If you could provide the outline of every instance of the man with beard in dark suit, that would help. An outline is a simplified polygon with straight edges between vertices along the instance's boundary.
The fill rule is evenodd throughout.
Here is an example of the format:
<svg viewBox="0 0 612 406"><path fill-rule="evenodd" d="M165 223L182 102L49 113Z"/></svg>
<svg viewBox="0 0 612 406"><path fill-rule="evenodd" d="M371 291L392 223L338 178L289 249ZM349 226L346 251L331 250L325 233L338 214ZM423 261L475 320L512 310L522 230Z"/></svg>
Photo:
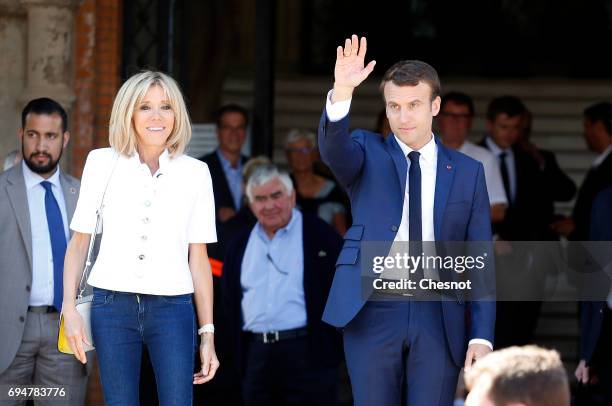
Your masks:
<svg viewBox="0 0 612 406"><path fill-rule="evenodd" d="M0 384L5 390L0 405L22 404L22 400L6 398L8 388L20 385L33 385L64 388L70 399L58 401L66 405L82 405L85 401L87 378L92 362L83 365L71 355L60 353L57 348L59 321L63 298L63 268L65 252L70 235L69 224L76 206L80 185L79 181L62 170L59 164L70 138L67 114L60 104L50 98L39 98L31 101L23 108L19 133L24 160L0 175L0 332ZM40 399L35 404L47 404L48 400Z"/></svg>

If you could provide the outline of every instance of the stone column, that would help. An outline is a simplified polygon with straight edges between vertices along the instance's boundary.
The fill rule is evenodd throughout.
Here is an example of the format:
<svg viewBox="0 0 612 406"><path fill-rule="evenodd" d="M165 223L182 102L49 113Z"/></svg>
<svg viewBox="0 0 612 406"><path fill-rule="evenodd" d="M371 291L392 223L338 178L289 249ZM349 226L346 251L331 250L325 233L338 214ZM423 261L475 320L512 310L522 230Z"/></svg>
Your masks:
<svg viewBox="0 0 612 406"><path fill-rule="evenodd" d="M69 111L75 99L75 94L73 86L74 68L73 38L74 12L80 0L19 0L27 12L28 29L27 34L27 57L26 86L22 98L23 103L33 98L46 96L54 99L61 103Z"/></svg>
<svg viewBox="0 0 612 406"><path fill-rule="evenodd" d="M26 85L21 98L21 107L33 98L48 97L58 101L67 111L69 119L69 128L72 128L71 117L72 106L76 98L74 88L74 12L80 1L76 0L20 0L27 13L27 56ZM71 171L72 141L63 155L61 165L66 170Z"/></svg>
<svg viewBox="0 0 612 406"><path fill-rule="evenodd" d="M25 83L26 43L26 12L19 0L0 0L0 113L0 152L0 173L6 156L10 151L19 148L19 143L17 137L17 132L20 125L20 99Z"/></svg>

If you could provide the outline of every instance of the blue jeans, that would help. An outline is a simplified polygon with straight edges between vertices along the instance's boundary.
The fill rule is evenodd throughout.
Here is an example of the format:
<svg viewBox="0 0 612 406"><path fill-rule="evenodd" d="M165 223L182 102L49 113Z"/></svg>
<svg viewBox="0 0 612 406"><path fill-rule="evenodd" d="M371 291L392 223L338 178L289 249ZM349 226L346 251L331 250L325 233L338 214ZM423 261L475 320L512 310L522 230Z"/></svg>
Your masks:
<svg viewBox="0 0 612 406"><path fill-rule="evenodd" d="M96 348L104 397L106 405L139 406L139 386L142 350L144 345L148 350L156 379L159 402L161 406L175 405L180 406L191 405L193 393L194 354L196 343L196 323L191 294L172 296L146 295L111 291L95 288L91 313L92 333Z"/></svg>

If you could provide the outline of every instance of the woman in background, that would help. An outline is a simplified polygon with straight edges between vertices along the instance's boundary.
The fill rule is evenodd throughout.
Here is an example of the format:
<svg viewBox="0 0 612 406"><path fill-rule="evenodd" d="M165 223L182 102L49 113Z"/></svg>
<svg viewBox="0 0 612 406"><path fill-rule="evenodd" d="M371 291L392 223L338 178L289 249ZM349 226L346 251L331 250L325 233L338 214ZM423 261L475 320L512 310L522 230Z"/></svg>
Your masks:
<svg viewBox="0 0 612 406"><path fill-rule="evenodd" d="M309 212L315 214L332 226L341 236L347 231L347 211L345 206L346 198L343 192L334 181L318 175L314 172L314 165L317 160L316 137L314 133L305 130L293 129L288 133L285 144L288 164L296 187L297 206L304 212Z"/></svg>

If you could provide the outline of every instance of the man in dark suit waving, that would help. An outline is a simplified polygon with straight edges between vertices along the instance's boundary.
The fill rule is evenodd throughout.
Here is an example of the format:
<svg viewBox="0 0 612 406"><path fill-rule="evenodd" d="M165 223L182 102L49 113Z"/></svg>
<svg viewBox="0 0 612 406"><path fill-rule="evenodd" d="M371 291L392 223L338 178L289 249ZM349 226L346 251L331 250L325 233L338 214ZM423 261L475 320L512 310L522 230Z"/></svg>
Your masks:
<svg viewBox="0 0 612 406"><path fill-rule="evenodd" d="M337 49L334 88L329 94L319 127L319 142L322 158L350 195L354 225L347 231L323 319L334 326L344 328L345 353L356 405L451 405L460 367L469 365L492 350L495 307L489 300L465 303L462 299L439 301L372 301L362 295L362 276L369 266L360 254L366 241L392 242L409 241L411 249L423 241L487 241L491 239L489 202L482 164L462 154L444 147L432 133L432 119L440 110L440 85L437 73L430 65L419 61L400 61L385 73L381 86L392 134L387 139L364 130L348 131L350 102L354 90L374 69L374 60L365 67L366 39L354 36ZM466 323L466 310L470 319L469 329Z"/></svg>

